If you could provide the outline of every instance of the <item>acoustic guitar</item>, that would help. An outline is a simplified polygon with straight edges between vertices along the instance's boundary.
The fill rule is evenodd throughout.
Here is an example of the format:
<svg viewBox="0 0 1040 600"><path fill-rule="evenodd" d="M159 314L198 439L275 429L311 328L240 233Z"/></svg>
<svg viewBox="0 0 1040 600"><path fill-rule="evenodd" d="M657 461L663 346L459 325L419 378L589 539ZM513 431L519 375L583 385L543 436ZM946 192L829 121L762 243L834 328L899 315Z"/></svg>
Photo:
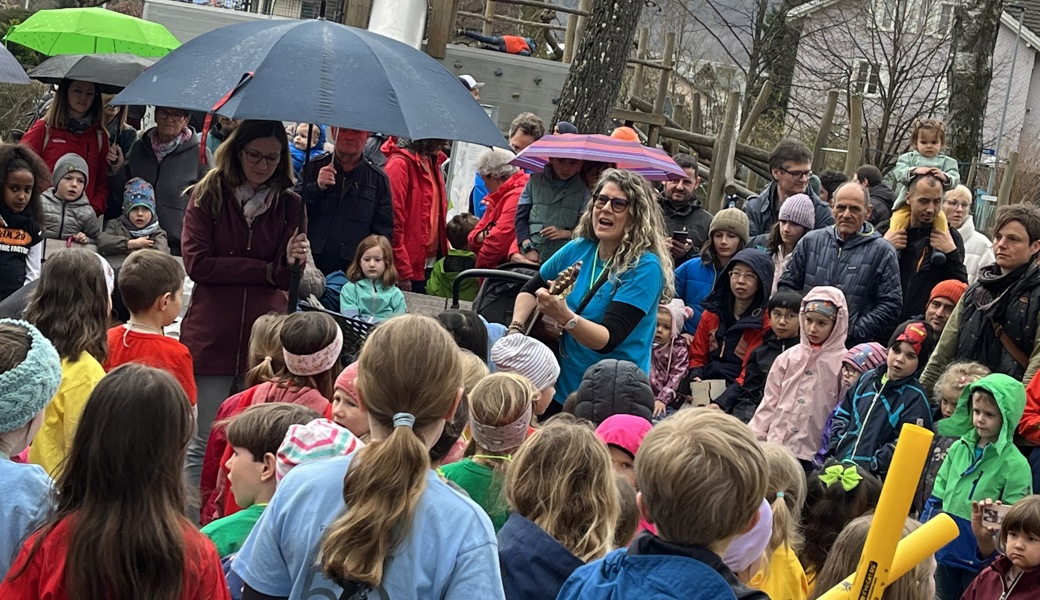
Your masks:
<svg viewBox="0 0 1040 600"><path fill-rule="evenodd" d="M525 334L545 343L555 354L559 355L559 342L564 330L563 325L543 314L537 307L526 325ZM572 292L581 269L582 261L579 261L560 272L556 279L552 281L548 289L549 294L565 298Z"/></svg>

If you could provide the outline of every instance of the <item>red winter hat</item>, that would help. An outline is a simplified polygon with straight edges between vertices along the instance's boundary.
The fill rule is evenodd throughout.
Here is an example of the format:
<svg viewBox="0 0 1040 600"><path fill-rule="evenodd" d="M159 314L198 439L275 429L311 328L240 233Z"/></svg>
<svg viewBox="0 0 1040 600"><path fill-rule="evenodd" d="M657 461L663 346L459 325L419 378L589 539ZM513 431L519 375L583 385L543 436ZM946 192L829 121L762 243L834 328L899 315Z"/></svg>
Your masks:
<svg viewBox="0 0 1040 600"><path fill-rule="evenodd" d="M929 297L929 302L938 297L950 300L954 304L958 303L968 284L957 280L946 280L939 283L933 288Z"/></svg>

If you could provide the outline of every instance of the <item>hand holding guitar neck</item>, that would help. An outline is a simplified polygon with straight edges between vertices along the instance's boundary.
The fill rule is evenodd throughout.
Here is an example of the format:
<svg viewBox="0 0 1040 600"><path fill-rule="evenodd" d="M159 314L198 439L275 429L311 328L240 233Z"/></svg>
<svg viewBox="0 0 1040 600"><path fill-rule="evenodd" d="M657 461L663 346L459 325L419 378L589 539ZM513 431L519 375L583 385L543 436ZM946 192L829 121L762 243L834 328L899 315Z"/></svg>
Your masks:
<svg viewBox="0 0 1040 600"><path fill-rule="evenodd" d="M579 261L563 270L550 284L547 292L551 295L565 298L573 290L583 261ZM542 314L540 308L536 308L525 328L525 334L530 335L539 329L549 330L544 334L559 338L559 333L552 330L559 330L559 324L554 322L550 324L545 322L550 318ZM534 337L540 337L535 332Z"/></svg>

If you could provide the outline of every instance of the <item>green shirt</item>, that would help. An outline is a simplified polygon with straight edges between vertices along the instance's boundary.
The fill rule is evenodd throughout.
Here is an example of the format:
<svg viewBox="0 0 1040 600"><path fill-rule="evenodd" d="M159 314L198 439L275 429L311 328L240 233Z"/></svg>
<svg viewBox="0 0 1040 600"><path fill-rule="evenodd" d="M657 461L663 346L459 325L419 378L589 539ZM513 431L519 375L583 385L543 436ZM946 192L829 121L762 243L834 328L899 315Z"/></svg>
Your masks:
<svg viewBox="0 0 1040 600"><path fill-rule="evenodd" d="M470 498L484 509L490 517L496 533L502 528L508 518L509 510L502 493L502 481L492 468L475 462L469 457L458 462L445 465L441 469L443 476L463 489L469 494Z"/></svg>
<svg viewBox="0 0 1040 600"><path fill-rule="evenodd" d="M250 507L228 516L214 521L202 528L201 532L210 538L214 543L221 558L237 553L250 533L267 505L263 504L255 504Z"/></svg>

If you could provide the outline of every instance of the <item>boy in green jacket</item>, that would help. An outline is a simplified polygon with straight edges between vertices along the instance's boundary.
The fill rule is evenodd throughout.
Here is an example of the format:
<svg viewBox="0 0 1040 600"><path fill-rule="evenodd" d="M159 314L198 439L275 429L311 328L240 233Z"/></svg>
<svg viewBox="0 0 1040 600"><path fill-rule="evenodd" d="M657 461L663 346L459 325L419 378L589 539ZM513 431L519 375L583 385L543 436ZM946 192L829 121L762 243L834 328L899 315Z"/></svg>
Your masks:
<svg viewBox="0 0 1040 600"><path fill-rule="evenodd" d="M426 285L426 294L448 298L452 297L453 286L458 274L465 270L474 268L476 263L475 254L469 249L468 236L479 221L475 216L468 213L462 213L452 218L446 225L446 235L451 245L448 256L440 259L436 262ZM473 301L479 290L479 279L473 278L462 283L459 296L462 300Z"/></svg>
<svg viewBox="0 0 1040 600"><path fill-rule="evenodd" d="M1014 432L1025 408L1025 390L1022 383L1009 376L997 373L989 375L965 387L954 414L938 424L938 434L960 437L950 448L936 478L934 489L922 515L924 521L941 511L951 516L961 530L957 538L937 552L936 589L939 598L960 598L967 586L992 558L980 556L971 525L972 502L990 498L1010 505L1031 493L1032 476L1028 462L1013 443Z"/></svg>

